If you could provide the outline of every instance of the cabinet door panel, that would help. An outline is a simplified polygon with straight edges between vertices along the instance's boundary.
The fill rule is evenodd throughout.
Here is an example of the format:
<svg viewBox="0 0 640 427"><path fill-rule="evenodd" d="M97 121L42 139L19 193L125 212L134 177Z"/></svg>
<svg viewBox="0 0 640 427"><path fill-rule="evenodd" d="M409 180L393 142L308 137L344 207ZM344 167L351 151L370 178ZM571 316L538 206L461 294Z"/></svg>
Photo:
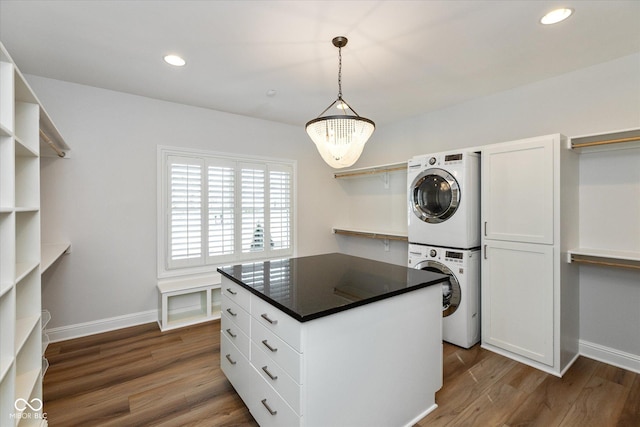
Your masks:
<svg viewBox="0 0 640 427"><path fill-rule="evenodd" d="M487 343L553 367L553 306L554 302L553 271L553 247L546 245L527 244L495 241L486 243L482 272L482 304L483 342Z"/></svg>
<svg viewBox="0 0 640 427"><path fill-rule="evenodd" d="M553 240L554 161L553 154L554 143L559 142L559 136L548 136L489 146L482 153L482 213L485 237L489 239L552 244Z"/></svg>

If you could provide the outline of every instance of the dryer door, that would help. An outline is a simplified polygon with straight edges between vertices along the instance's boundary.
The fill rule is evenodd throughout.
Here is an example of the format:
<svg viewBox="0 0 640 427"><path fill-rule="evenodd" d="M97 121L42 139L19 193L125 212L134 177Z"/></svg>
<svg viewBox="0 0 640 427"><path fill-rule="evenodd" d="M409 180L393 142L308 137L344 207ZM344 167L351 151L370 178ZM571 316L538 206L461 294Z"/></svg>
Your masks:
<svg viewBox="0 0 640 427"><path fill-rule="evenodd" d="M448 275L450 279L442 284L443 305L442 309L443 317L447 317L454 313L459 307L461 300L461 290L459 282L451 270L443 264L439 262L431 260L426 260L417 264L414 268Z"/></svg>
<svg viewBox="0 0 640 427"><path fill-rule="evenodd" d="M432 168L424 171L415 178L410 188L410 201L413 213L424 222L431 223L437 223L444 222L454 214L458 207L460 202L460 192L458 183L453 175L445 170L437 168Z"/></svg>

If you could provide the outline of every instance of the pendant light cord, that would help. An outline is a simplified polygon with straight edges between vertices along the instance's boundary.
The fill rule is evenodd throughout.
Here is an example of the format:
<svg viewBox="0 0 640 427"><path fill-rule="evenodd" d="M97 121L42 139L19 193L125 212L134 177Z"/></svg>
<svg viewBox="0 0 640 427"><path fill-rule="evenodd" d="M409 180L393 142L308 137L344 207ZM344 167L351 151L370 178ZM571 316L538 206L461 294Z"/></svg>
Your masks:
<svg viewBox="0 0 640 427"><path fill-rule="evenodd" d="M339 64L338 81L338 85L339 89L338 94L338 99L342 100L342 95L341 78L342 58L341 51L341 47L339 47Z"/></svg>

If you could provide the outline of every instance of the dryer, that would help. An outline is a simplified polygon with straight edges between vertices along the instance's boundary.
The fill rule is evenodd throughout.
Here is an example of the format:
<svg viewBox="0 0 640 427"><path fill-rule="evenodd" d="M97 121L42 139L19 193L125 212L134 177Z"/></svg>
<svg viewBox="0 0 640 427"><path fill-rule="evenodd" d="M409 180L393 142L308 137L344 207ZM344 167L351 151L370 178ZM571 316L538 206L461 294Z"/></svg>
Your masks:
<svg viewBox="0 0 640 427"><path fill-rule="evenodd" d="M450 275L449 281L442 284L443 296L442 321L442 340L468 349L480 341L480 249L468 250L422 245L409 243L408 267Z"/></svg>
<svg viewBox="0 0 640 427"><path fill-rule="evenodd" d="M480 246L480 157L478 153L459 151L417 156L408 161L408 242L466 249Z"/></svg>

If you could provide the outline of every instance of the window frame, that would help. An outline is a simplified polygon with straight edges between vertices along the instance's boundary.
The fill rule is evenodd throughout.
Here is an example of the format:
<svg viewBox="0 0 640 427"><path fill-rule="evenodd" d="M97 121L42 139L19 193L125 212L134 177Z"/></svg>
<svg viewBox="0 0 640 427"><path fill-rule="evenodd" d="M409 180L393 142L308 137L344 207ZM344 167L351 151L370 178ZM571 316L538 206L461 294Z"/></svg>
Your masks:
<svg viewBox="0 0 640 427"><path fill-rule="evenodd" d="M213 273L218 266L292 257L296 254L296 239L297 213L296 192L297 162L291 159L251 156L189 148L158 146L157 153L157 276L161 278ZM255 165L265 169L264 222L271 222L270 189L268 184L270 180L270 171L280 171L287 170L291 172L290 193L291 212L289 248L277 250L266 247L260 252L242 252L242 231L240 225L242 219L240 165ZM170 157L201 159L204 167L202 173L203 180L202 197L201 235L203 255L197 263L188 262L170 264L170 230L171 212L169 208L170 188L170 173L169 169ZM226 255L210 256L208 248L209 233L208 168L212 163L217 164L235 164L235 201L234 255ZM264 225L266 233L268 228Z"/></svg>

